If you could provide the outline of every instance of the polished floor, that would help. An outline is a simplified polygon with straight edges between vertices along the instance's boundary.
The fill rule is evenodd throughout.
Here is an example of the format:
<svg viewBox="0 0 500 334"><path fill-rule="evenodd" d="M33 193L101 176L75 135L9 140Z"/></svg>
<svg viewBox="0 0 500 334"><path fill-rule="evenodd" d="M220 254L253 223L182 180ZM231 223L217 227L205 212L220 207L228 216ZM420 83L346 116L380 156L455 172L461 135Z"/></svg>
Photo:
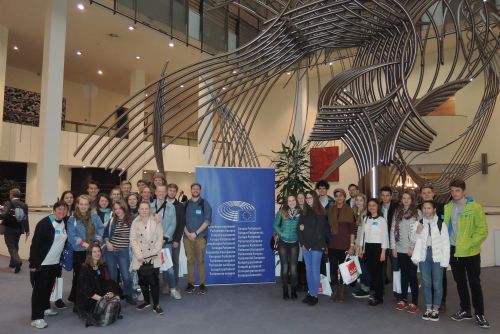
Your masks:
<svg viewBox="0 0 500 334"><path fill-rule="evenodd" d="M369 307L365 300L357 300L349 296L344 304L334 303L323 296L317 306L311 307L304 305L298 301L284 301L280 298L281 289L273 284L229 286L211 286L206 296L184 295L182 300L175 301L162 294L161 304L165 311L164 316L157 315L150 310L139 311L125 303L123 309L124 318L111 326L104 328L85 328L83 323L68 308L55 317L46 317L49 328L38 330L30 327L30 302L31 290L27 265L23 266L21 273L15 275L8 267L7 257L0 256L0 333L7 334L37 332L74 334L81 333L138 333L142 334L165 333L241 334L322 333L363 334L386 333L404 334L417 333L480 333L486 330L480 328L472 321L453 322L447 314L442 314L440 321L436 323L421 320L421 311L413 315L395 310L392 295L387 287L387 297L384 304L375 308ZM490 333L500 333L500 323L498 318L500 307L500 267L483 268L482 275L483 290L485 295L486 315L491 324ZM449 282L448 313L455 310L458 306L456 287L449 272ZM70 287L70 273L65 272L65 297ZM301 292L299 299L304 296Z"/></svg>

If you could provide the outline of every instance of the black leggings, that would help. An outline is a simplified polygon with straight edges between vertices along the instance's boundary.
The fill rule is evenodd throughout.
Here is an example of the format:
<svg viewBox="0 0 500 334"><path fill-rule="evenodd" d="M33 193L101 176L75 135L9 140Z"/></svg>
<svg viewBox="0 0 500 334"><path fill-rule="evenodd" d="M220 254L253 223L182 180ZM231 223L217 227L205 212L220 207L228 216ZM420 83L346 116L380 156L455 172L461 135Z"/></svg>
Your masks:
<svg viewBox="0 0 500 334"><path fill-rule="evenodd" d="M154 268L151 274L146 276L141 274L141 270L136 271L138 272L139 283L144 299L144 303L150 304L150 292L153 300L153 306L156 308L159 304L159 296L160 292L159 281L159 268Z"/></svg>
<svg viewBox="0 0 500 334"><path fill-rule="evenodd" d="M408 285L410 285L412 298L412 304L418 305L419 286L418 285L417 271L418 267L412 262L411 258L408 254L404 253L397 253L398 260L398 264L400 268L401 272L401 300L406 302L408 295Z"/></svg>
<svg viewBox="0 0 500 334"><path fill-rule="evenodd" d="M289 243L279 240L278 245L278 251L280 260L281 268L281 278L283 286L288 286L288 273L290 273L291 279L291 283L293 287L297 286L297 264L298 260L299 248L298 242L293 243Z"/></svg>
<svg viewBox="0 0 500 334"><path fill-rule="evenodd" d="M332 285L342 284L342 279L339 280L338 275L338 271L339 264L343 263L345 261L346 255L345 250L335 249L331 248L328 248L328 255L330 266L330 277Z"/></svg>
<svg viewBox="0 0 500 334"><path fill-rule="evenodd" d="M81 268L82 264L85 262L86 256L86 251L74 251L73 254L73 275L72 286L68 300L76 304L76 299L78 282Z"/></svg>
<svg viewBox="0 0 500 334"><path fill-rule="evenodd" d="M383 280L383 272L384 262L380 262L381 248L381 244L377 243L365 243L365 257L368 265L372 280L371 283L375 291L375 300L383 300L383 293L384 289Z"/></svg>

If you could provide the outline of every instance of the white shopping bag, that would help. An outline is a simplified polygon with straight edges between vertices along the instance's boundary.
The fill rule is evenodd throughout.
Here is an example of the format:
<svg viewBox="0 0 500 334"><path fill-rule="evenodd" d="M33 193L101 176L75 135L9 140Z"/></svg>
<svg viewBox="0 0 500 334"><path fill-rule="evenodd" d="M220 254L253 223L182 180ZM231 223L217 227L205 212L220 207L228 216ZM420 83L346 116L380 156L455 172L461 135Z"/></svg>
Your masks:
<svg viewBox="0 0 500 334"><path fill-rule="evenodd" d="M162 263L160 267L160 272L164 272L169 270L172 266L173 268L173 263L169 248L163 248L161 251L161 255Z"/></svg>
<svg viewBox="0 0 500 334"><path fill-rule="evenodd" d="M348 285L356 281L357 279L360 275L360 271L358 271L358 266L357 266L355 261L355 257L351 257L347 256L345 262L340 264L339 266L339 270L344 284Z"/></svg>
<svg viewBox="0 0 500 334"><path fill-rule="evenodd" d="M401 273L398 269L398 271L393 271L393 291L399 294L401 294Z"/></svg>
<svg viewBox="0 0 500 334"><path fill-rule="evenodd" d="M327 276L321 274L320 283L319 290L318 288L318 293L321 294L329 296L331 296L332 292L329 280Z"/></svg>
<svg viewBox="0 0 500 334"><path fill-rule="evenodd" d="M275 276L277 277L281 275L281 266L279 256L277 252L275 252Z"/></svg>
<svg viewBox="0 0 500 334"><path fill-rule="evenodd" d="M60 299L62 299L63 281L63 279L61 276L60 278L56 278L56 279L53 286L51 295L50 296L50 301L54 302Z"/></svg>
<svg viewBox="0 0 500 334"><path fill-rule="evenodd" d="M298 262L304 262L303 255L303 249L301 246L299 249Z"/></svg>
<svg viewBox="0 0 500 334"><path fill-rule="evenodd" d="M330 263L328 262L325 263L326 276L328 280L328 282L331 282L330 271Z"/></svg>

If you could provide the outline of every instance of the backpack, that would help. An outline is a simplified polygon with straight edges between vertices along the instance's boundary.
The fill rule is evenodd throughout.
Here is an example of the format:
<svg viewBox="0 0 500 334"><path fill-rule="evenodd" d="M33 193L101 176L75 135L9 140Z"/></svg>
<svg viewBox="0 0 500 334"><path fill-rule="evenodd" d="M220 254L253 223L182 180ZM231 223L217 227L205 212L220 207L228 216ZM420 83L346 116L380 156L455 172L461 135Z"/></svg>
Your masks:
<svg viewBox="0 0 500 334"><path fill-rule="evenodd" d="M5 212L3 220L4 221L4 225L11 228L20 229L22 226L23 221L26 220L26 215L24 211L21 207L16 207L12 201L8 201L8 205L5 206L8 211L9 212Z"/></svg>
<svg viewBox="0 0 500 334"><path fill-rule="evenodd" d="M120 317L121 307L120 298L119 296L115 296L111 298L105 296L100 300L98 301L95 307L93 315L95 321L94 325L103 327L110 325L116 321Z"/></svg>

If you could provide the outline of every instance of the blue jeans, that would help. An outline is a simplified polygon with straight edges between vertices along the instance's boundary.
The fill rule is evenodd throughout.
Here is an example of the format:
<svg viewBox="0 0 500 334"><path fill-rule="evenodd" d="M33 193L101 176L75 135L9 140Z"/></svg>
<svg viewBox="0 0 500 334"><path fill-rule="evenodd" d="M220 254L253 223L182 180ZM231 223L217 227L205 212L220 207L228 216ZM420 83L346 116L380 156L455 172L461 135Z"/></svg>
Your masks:
<svg viewBox="0 0 500 334"><path fill-rule="evenodd" d="M106 263L110 276L111 280L117 281L118 274L118 270L120 271L120 275L123 282L123 291L125 296L132 296L132 282L129 270L130 266L129 249L124 247L123 249L115 250L110 252L106 250L105 255Z"/></svg>
<svg viewBox="0 0 500 334"><path fill-rule="evenodd" d="M425 303L427 308L431 308L438 309L441 304L443 292L443 268L441 268L440 263L433 262L432 253L432 248L428 246L426 256L426 260L419 263L420 269L424 283L424 297Z"/></svg>
<svg viewBox="0 0 500 334"><path fill-rule="evenodd" d="M320 284L320 270L322 254L322 251L312 250L303 250L303 254L304 260L306 267L306 274L309 293L312 296L317 297Z"/></svg>
<svg viewBox="0 0 500 334"><path fill-rule="evenodd" d="M176 283L175 276L174 267L171 267L168 271L164 272L163 273L163 278L168 282L170 290L176 288ZM172 257L172 261L173 259L172 244L164 244L163 248L165 249L166 248L170 250L170 254Z"/></svg>

